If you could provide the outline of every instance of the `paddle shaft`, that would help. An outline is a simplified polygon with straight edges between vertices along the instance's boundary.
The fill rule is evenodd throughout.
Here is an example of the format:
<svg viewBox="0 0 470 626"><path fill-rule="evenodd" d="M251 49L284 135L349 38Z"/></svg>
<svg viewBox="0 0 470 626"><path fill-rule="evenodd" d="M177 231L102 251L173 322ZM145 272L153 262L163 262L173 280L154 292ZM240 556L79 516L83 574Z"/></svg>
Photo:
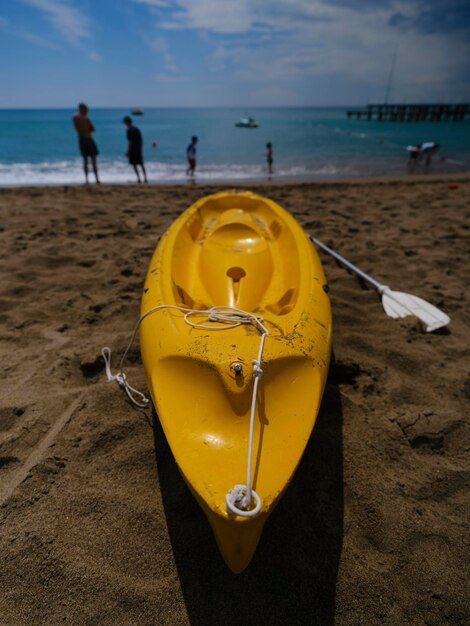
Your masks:
<svg viewBox="0 0 470 626"><path fill-rule="evenodd" d="M381 293L386 286L377 281L357 267L351 263L339 254L333 250L311 235L309 235L310 240L317 246L332 256L343 265L355 273L370 284Z"/></svg>

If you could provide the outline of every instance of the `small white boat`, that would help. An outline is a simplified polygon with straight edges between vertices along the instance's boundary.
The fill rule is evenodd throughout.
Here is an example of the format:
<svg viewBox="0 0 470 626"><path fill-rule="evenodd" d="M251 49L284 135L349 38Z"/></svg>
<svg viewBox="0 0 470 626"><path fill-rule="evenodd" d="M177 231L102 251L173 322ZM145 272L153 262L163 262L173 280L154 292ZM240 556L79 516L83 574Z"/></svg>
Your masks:
<svg viewBox="0 0 470 626"><path fill-rule="evenodd" d="M131 115L136 116L140 116L144 114L144 113L143 109L139 108L134 108L132 109L131 110Z"/></svg>
<svg viewBox="0 0 470 626"><path fill-rule="evenodd" d="M236 123L235 124L236 127L253 128L257 128L259 125L257 121L253 118L253 117L249 116L247 117L243 117Z"/></svg>

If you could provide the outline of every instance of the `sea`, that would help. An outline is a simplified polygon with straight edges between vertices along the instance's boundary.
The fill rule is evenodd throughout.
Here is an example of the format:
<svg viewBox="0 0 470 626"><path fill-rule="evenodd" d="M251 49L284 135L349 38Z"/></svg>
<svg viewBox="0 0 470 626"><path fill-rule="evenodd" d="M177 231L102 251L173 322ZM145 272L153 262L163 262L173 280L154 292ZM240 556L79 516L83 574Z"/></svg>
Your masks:
<svg viewBox="0 0 470 626"><path fill-rule="evenodd" d="M201 182L236 182L263 181L269 178L265 156L267 143L272 142L274 159L272 180L333 180L407 173L407 146L428 141L439 143L441 147L429 168L419 163L413 173L454 173L470 171L470 121L410 122L384 122L347 119L347 108L289 108L251 108L225 108L145 108L142 115L132 118L144 137L144 158L150 183L179 183L187 181L185 152L192 135L198 136L196 179ZM72 124L73 109L0 110L0 186L53 185L83 184L84 178L76 134ZM123 117L132 113L128 108L98 108L90 110L89 115L96 129L94 137L99 149L98 163L101 182L123 184L135 182L135 175L124 154L127 146ZM235 124L245 116L252 116L258 122L258 128L240 128Z"/></svg>

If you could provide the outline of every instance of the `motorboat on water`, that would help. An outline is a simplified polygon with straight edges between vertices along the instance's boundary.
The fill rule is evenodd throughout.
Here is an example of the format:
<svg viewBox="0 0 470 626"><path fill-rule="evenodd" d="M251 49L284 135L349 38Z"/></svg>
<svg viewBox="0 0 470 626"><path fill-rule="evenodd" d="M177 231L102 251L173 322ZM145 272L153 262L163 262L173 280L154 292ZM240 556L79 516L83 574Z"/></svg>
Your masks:
<svg viewBox="0 0 470 626"><path fill-rule="evenodd" d="M245 116L247 117L243 117L237 122L235 124L236 127L253 128L257 128L259 125L257 121L252 117L250 116Z"/></svg>
<svg viewBox="0 0 470 626"><path fill-rule="evenodd" d="M134 108L132 109L131 110L131 115L136 116L140 116L144 114L144 113L143 109L139 108Z"/></svg>

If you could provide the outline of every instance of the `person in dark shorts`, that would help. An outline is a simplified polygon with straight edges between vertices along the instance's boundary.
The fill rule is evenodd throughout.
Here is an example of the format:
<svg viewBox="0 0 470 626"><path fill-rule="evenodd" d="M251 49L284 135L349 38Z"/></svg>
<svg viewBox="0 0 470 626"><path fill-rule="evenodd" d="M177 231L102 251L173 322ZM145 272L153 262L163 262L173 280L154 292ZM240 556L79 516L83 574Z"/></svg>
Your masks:
<svg viewBox="0 0 470 626"><path fill-rule="evenodd" d="M421 144L420 149L420 158L425 160L425 165L430 167L432 156L435 155L439 151L440 145L434 142L426 142Z"/></svg>
<svg viewBox="0 0 470 626"><path fill-rule="evenodd" d="M80 152L83 158L83 164L86 182L88 185L88 159L91 159L92 165L96 180L96 183L100 183L98 175L98 171L96 158L99 153L97 146L91 134L96 131L91 121L88 117L88 108L86 104L80 103L78 106L78 110L73 116L73 123L78 136Z"/></svg>
<svg viewBox="0 0 470 626"><path fill-rule="evenodd" d="M187 148L186 152L188 167L186 171L186 175L190 175L190 176L194 177L196 166L196 147L198 140L197 136L192 136L191 142Z"/></svg>
<svg viewBox="0 0 470 626"><path fill-rule="evenodd" d="M266 157L268 168L268 172L270 176L273 172L272 168L273 162L273 155L272 144L273 143L269 142L266 145Z"/></svg>
<svg viewBox="0 0 470 626"><path fill-rule="evenodd" d="M407 147L408 153L408 166L409 168L413 168L417 165L420 155L421 144L417 144L415 145L411 145Z"/></svg>
<svg viewBox="0 0 470 626"><path fill-rule="evenodd" d="M132 120L128 115L122 119L127 128L127 132L128 148L125 154L128 158L130 163L134 168L139 185L142 182L139 173L138 166L141 167L145 183L148 182L142 154L143 140L141 132L137 127L133 125Z"/></svg>

